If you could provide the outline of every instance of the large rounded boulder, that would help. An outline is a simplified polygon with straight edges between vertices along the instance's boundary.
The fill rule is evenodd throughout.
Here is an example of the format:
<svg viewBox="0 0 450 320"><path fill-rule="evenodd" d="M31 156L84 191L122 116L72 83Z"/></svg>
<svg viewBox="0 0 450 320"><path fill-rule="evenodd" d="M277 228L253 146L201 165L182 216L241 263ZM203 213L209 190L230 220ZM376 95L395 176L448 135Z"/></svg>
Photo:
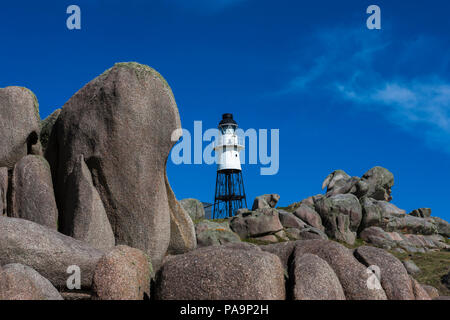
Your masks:
<svg viewBox="0 0 450 320"><path fill-rule="evenodd" d="M93 298L96 300L142 300L145 298L149 299L150 295L150 280L152 272L151 264L146 254L139 250L125 246L117 246L102 257L97 264L93 278L93 290L94 294Z"/></svg>
<svg viewBox="0 0 450 320"><path fill-rule="evenodd" d="M345 300L345 295L341 284L336 274L326 261L315 255L311 254L305 254L294 258L293 260L290 273L294 284L292 293L294 300Z"/></svg>
<svg viewBox="0 0 450 320"><path fill-rule="evenodd" d="M172 256L161 268L157 277L156 286L156 299L167 300L285 300L284 270L281 261L277 256L261 250L257 246L241 243L201 248L182 255Z"/></svg>
<svg viewBox="0 0 450 320"><path fill-rule="evenodd" d="M168 192L166 185L166 163L171 149L180 136L181 130L180 118L173 94L168 84L160 74L148 66L135 63L118 63L82 88L65 104L51 133L46 153L54 173L58 206L63 217L67 179L73 170L79 155L83 155L92 176L93 182L99 193L113 230L117 244L123 244L143 250L149 255L155 268L159 265L169 246L171 234L171 216L187 216L186 212L179 206L169 205ZM195 232L192 224L187 230L190 244L195 244Z"/></svg>
<svg viewBox="0 0 450 320"><path fill-rule="evenodd" d="M284 229L280 221L278 211L272 208L262 208L255 211L250 211L239 214L230 219L230 226L233 231L239 235L241 239L244 239L252 237L260 237L268 235L272 235Z"/></svg>
<svg viewBox="0 0 450 320"><path fill-rule="evenodd" d="M54 230L33 222L26 220L0 216L0 265L5 265L13 263L17 263L29 266L38 272L55 286L60 287L65 287L68 279L71 274L67 272L71 266L78 266L80 273L81 286L84 288L90 288L95 267L98 261L105 252L93 248L84 242L72 238L64 235Z"/></svg>
<svg viewBox="0 0 450 320"><path fill-rule="evenodd" d="M34 155L28 155L20 160L14 167L12 182L12 205L9 210L12 217L24 219L32 221L56 230L58 222L58 212L55 199L53 186L50 168L48 163L43 157Z"/></svg>
<svg viewBox="0 0 450 320"><path fill-rule="evenodd" d="M296 242L295 253L295 258L299 259L306 254L312 254L317 256L326 261L336 274L342 286L347 300L385 300L388 298L378 281L379 288L369 288L368 284L371 280L373 274L363 265L356 259L351 251L345 247L333 241L323 240L307 240Z"/></svg>

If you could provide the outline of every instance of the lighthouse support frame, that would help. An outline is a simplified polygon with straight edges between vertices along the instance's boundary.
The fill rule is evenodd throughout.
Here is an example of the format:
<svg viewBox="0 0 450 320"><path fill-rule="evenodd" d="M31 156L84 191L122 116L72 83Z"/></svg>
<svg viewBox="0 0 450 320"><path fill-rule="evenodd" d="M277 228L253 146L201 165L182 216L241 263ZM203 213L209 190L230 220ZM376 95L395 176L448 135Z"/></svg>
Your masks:
<svg viewBox="0 0 450 320"><path fill-rule="evenodd" d="M223 219L231 217L235 215L237 210L247 206L244 184L241 170L226 169L217 171L216 185L214 206L213 213L213 219Z"/></svg>

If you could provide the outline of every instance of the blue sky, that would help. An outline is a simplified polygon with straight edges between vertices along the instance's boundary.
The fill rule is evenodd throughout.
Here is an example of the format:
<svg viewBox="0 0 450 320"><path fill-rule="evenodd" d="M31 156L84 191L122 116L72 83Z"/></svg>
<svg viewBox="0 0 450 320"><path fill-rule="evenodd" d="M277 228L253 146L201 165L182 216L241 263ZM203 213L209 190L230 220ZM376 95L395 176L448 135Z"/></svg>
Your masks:
<svg viewBox="0 0 450 320"><path fill-rule="evenodd" d="M232 112L242 129L280 129L280 169L278 175L261 177L259 165L243 165L249 206L257 194L280 193L282 206L321 192L322 181L333 170L342 169L352 176L359 176L375 165L383 166L394 172L393 203L408 211L420 207L432 207L433 214L449 220L450 140L450 3L444 0L412 1L317 0L310 4L305 1L227 0L157 0L101 1L74 0L70 1L35 1L9 2L0 6L0 87L11 85L26 86L35 92L40 102L42 119L63 105L76 91L118 61L136 61L152 66L164 76L172 87L180 112L183 127L192 131L194 120L202 120L204 128L216 127L222 113ZM211 202L214 193L216 166L198 165L175 165L168 162L169 179L178 198L192 197ZM72 4L80 5L82 12L82 31L69 31L66 27L66 8ZM382 30L367 30L365 9L372 4L380 5L382 12Z"/></svg>

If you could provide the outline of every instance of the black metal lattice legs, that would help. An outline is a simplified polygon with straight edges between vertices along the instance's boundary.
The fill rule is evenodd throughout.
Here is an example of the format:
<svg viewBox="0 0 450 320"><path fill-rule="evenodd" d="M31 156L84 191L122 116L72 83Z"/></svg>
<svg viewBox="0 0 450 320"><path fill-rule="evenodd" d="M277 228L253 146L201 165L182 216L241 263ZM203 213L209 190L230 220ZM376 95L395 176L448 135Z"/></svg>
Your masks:
<svg viewBox="0 0 450 320"><path fill-rule="evenodd" d="M213 219L222 219L234 216L237 210L247 205L243 180L242 173L240 170L222 170L217 172L215 198L213 213Z"/></svg>

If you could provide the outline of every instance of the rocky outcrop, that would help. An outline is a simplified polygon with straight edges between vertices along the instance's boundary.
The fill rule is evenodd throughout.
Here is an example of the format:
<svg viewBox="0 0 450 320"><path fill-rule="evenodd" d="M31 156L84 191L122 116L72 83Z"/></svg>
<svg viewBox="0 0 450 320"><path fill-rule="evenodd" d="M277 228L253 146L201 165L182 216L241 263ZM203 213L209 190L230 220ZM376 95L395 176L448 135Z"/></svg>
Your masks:
<svg viewBox="0 0 450 320"><path fill-rule="evenodd" d="M423 218L427 218L431 216L431 209L429 208L421 208L414 210L410 213L409 214L416 217Z"/></svg>
<svg viewBox="0 0 450 320"><path fill-rule="evenodd" d="M20 218L32 221L56 230L58 222L58 212L55 199L50 168L46 160L40 156L28 155L20 160L14 167L12 182L12 198L10 212L12 217Z"/></svg>
<svg viewBox="0 0 450 320"><path fill-rule="evenodd" d="M364 193L365 196L378 200L391 201L392 199L391 193L391 189L394 184L394 177L392 173L386 169L382 167L374 167L367 172L362 176L360 184L364 184L367 185L367 192ZM365 189L365 187L360 187L361 190ZM358 195L362 197L362 194Z"/></svg>
<svg viewBox="0 0 450 320"><path fill-rule="evenodd" d="M293 279L293 291L292 296L294 300L345 300L345 295L343 289L337 276L333 270L326 261L313 254L304 254L300 256L295 256L291 266L290 274Z"/></svg>
<svg viewBox="0 0 450 320"><path fill-rule="evenodd" d="M357 259L367 267L376 266L380 269L380 281L388 299L391 300L414 300L415 298L409 275L402 263L395 257L383 249L367 246L363 246L355 249L355 255Z"/></svg>
<svg viewBox="0 0 450 320"><path fill-rule="evenodd" d="M42 152L39 137L40 130L39 125L40 121L39 110L39 105L35 95L30 90L20 87L8 87L0 89L0 167L5 167L12 169L20 159L29 154L41 154Z"/></svg>
<svg viewBox="0 0 450 320"><path fill-rule="evenodd" d="M26 265L34 269L51 282L55 287L65 287L70 274L67 273L68 267L75 265L79 267L81 272L81 283L82 287L90 288L91 286L93 273L97 262L103 254L103 252L93 248L85 243L59 233L57 231L27 220L5 217L0 217L0 265L4 265L12 263L18 263Z"/></svg>
<svg viewBox="0 0 450 320"><path fill-rule="evenodd" d="M321 198L316 204L316 208L322 219L327 235L335 239L351 244L355 243L356 233L362 218L361 206L358 200L354 195L348 194L339 194L329 197Z"/></svg>
<svg viewBox="0 0 450 320"><path fill-rule="evenodd" d="M383 167L374 167L359 178L350 176L342 170L335 171L326 178L322 186L327 189L326 195L319 195L302 200L287 207L287 210L293 211L295 215L315 228L323 229L330 238L352 244L357 236L374 245L388 249L404 250L410 252L425 252L429 250L450 248L445 239L450 237L450 224L439 218L431 216L431 208L421 208L408 213L388 201L392 200L391 189L394 183L393 174ZM318 219L316 213L320 214L321 220ZM360 204L360 209L356 203L357 199Z"/></svg>
<svg viewBox="0 0 450 320"><path fill-rule="evenodd" d="M412 216L406 214L402 216L389 216L385 218L385 221L382 225L383 229L389 232L400 231L404 233L427 235L438 234L435 224L425 219Z"/></svg>
<svg viewBox="0 0 450 320"><path fill-rule="evenodd" d="M16 264L10 264L0 267L0 300L61 300L63 299L57 290L48 280L41 276L38 272L27 266L15 263Z"/></svg>
<svg viewBox="0 0 450 320"><path fill-rule="evenodd" d="M368 197L364 197L360 199L362 208L363 218L359 229L362 230L369 227L374 226L378 226L391 231L399 230L406 227L407 221L403 222L410 217L406 215L404 210L400 209L391 203L384 201L380 200L376 200ZM420 221L413 218L411 224L415 221Z"/></svg>
<svg viewBox="0 0 450 320"><path fill-rule="evenodd" d="M376 246L386 249L400 248L409 252L425 252L432 249L441 249L450 248L450 246L445 243L445 239L441 236L437 235L429 235L429 236L409 234L405 234L394 232L387 232L378 227L370 227L363 230L360 234L361 239Z"/></svg>
<svg viewBox="0 0 450 320"><path fill-rule="evenodd" d="M303 229L307 227L308 225L300 219L298 218L293 214L282 210L278 210L279 218L281 223L284 228L290 228Z"/></svg>
<svg viewBox="0 0 450 320"><path fill-rule="evenodd" d="M289 271L288 275L287 286L291 292L292 297L307 299L314 297L313 299L328 299L369 300L400 299L415 298L409 276L400 261L382 249L362 247L358 254L333 241L319 240L306 240L302 241L289 242L260 246L261 249L277 255L283 263L285 269ZM376 264L381 270L381 283L368 267ZM296 291L296 287L299 283L307 288ZM343 296L339 288L343 289Z"/></svg>
<svg viewBox="0 0 450 320"><path fill-rule="evenodd" d="M61 220L61 231L65 234L77 239L85 242L98 249L109 249L115 246L115 238L103 204L97 191L93 184L91 174L86 164L82 155L80 155L75 163L74 168L67 181L66 188L66 196L64 202L64 214Z"/></svg>
<svg viewBox="0 0 450 320"><path fill-rule="evenodd" d="M366 267L359 263L353 255L351 251L343 246L333 241L321 240L307 240L297 242L295 249L295 257L300 257L307 253L316 255L327 262L334 271L339 279L345 294L346 300L383 300L388 299L383 289L371 288L370 290L367 284L369 279L372 274L367 272Z"/></svg>
<svg viewBox="0 0 450 320"><path fill-rule="evenodd" d="M117 246L102 257L98 262L96 266L93 278L93 300L141 300L150 298L150 281L152 270L151 264L147 255L143 251L125 246Z"/></svg>
<svg viewBox="0 0 450 320"><path fill-rule="evenodd" d="M156 299L169 300L284 300L285 298L284 270L278 256L262 251L256 247L248 244L240 243L235 244L203 248L181 255L174 256L164 263L157 276L156 285Z"/></svg>
<svg viewBox="0 0 450 320"><path fill-rule="evenodd" d="M277 194L266 194L256 197L255 199L252 207L252 211L254 211L258 209L269 208L275 208L275 207L281 197Z"/></svg>
<svg viewBox="0 0 450 320"><path fill-rule="evenodd" d="M76 164L78 155L83 155L105 208L115 236L116 244L123 244L143 250L149 255L155 268L160 264L169 246L171 230L171 215L165 178L167 158L171 149L181 134L181 125L178 110L171 89L159 73L147 66L134 63L119 63L93 80L75 94L64 106L53 128L45 155L52 166L58 205L60 209L64 207L66 185L69 176ZM63 209L61 215L66 215Z"/></svg>
<svg viewBox="0 0 450 320"><path fill-rule="evenodd" d="M356 191L355 186L359 181L360 179L356 177L350 177L347 173L342 170L337 170L328 175L324 181L322 185L322 189L327 188L327 196L332 196L340 194L352 193Z"/></svg>
<svg viewBox="0 0 450 320"><path fill-rule="evenodd" d="M394 184L394 175L386 169L381 167L374 167L364 174L361 179L357 177L350 177L348 174L341 170L336 170L327 177L323 183L322 188L323 189L327 188L327 195L328 197L340 194L345 194L350 193L355 195L359 198L366 196L377 200L392 201L391 189Z"/></svg>
<svg viewBox="0 0 450 320"><path fill-rule="evenodd" d="M362 219L360 229L364 230L366 228L374 226L380 226L383 221L384 212L382 208L379 204L378 201L368 197L364 197L360 200L362 208Z"/></svg>
<svg viewBox="0 0 450 320"><path fill-rule="evenodd" d="M300 204L300 206L294 211L294 215L311 226L315 228L319 229L322 231L326 230L325 229L322 223L322 220L320 216L314 209L314 208L308 205L304 204Z"/></svg>
<svg viewBox="0 0 450 320"><path fill-rule="evenodd" d="M437 233L442 236L448 238L450 238L450 224L446 221L438 217L432 217L428 219L427 220L432 223L436 226Z"/></svg>
<svg viewBox="0 0 450 320"><path fill-rule="evenodd" d="M199 220L205 218L205 212L203 204L198 200L197 199L187 198L188 199L183 199L179 201L184 210L187 212L193 221Z"/></svg>
<svg viewBox="0 0 450 320"><path fill-rule="evenodd" d="M256 211L251 211L238 215L234 216L230 221L230 225L231 229L239 235L241 239L244 239L252 237L259 237L268 235L272 235L282 230L283 228L282 224L281 224L277 210L272 208L263 208Z"/></svg>
<svg viewBox="0 0 450 320"><path fill-rule="evenodd" d="M195 226L197 238L197 243L198 247L203 247L217 245L222 245L228 243L235 243L241 241L240 237L230 229L228 222L224 222L218 223L207 220L203 220Z"/></svg>

